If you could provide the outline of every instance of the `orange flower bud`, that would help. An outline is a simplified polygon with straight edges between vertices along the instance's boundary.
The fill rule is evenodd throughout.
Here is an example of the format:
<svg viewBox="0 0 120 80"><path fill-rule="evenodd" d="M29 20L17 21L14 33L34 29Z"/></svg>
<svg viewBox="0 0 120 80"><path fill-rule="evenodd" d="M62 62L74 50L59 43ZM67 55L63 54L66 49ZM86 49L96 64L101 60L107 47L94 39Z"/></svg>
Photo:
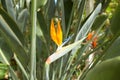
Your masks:
<svg viewBox="0 0 120 80"><path fill-rule="evenodd" d="M92 33L88 33L86 40L87 41L88 41L92 38L93 34Z"/></svg>
<svg viewBox="0 0 120 80"><path fill-rule="evenodd" d="M92 39L93 35L94 35L94 31L93 31L89 33L88 34L86 40L86 41L90 41L88 40Z"/></svg>
<svg viewBox="0 0 120 80"><path fill-rule="evenodd" d="M92 46L94 49L97 45L97 38L96 36L93 40L92 45Z"/></svg>
<svg viewBox="0 0 120 80"><path fill-rule="evenodd" d="M89 33L88 34L86 40L86 41L90 41L88 40L92 39L93 35L94 35L94 31L93 31ZM97 37L95 37L92 42L91 44L94 49L97 45Z"/></svg>

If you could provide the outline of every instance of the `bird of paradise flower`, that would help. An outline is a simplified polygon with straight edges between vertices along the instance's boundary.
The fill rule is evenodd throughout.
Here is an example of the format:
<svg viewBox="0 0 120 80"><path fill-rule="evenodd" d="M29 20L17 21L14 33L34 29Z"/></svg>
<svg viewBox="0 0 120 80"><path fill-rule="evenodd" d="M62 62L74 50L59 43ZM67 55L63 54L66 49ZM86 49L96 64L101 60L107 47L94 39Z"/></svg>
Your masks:
<svg viewBox="0 0 120 80"><path fill-rule="evenodd" d="M72 38L70 37L67 39L68 40L62 43L63 37L63 33L61 27L60 21L58 19L57 26L56 28L54 25L54 21L52 18L50 28L50 34L51 38L55 43L55 45L56 43L58 47L56 51L51 55L47 58L46 63L47 64L49 64L53 62L59 58L67 53L75 47L82 43L82 42L85 38L82 39L73 43L66 46L63 45L65 44Z"/></svg>

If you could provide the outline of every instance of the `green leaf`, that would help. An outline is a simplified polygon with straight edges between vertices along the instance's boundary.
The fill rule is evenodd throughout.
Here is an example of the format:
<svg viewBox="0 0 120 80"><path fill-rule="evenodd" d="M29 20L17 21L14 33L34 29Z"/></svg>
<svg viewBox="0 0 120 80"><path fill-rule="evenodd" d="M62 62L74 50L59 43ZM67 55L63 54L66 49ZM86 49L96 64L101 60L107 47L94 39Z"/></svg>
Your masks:
<svg viewBox="0 0 120 80"><path fill-rule="evenodd" d="M46 40L50 39L49 38L49 29L46 24L46 22L44 18L44 16L40 10L38 13L37 11L37 18L39 25L40 28L38 28L39 30L37 31L41 30L40 31L39 33L37 32L38 35L41 31L43 33L44 34L40 36L43 38L45 37ZM44 42L46 42L45 40Z"/></svg>
<svg viewBox="0 0 120 80"><path fill-rule="evenodd" d="M86 21L78 33L75 39L75 41L76 41L84 37L86 37L91 28L93 23L100 12L102 5L101 3L100 3L93 12L90 16ZM71 53L74 54L77 52L78 48L76 47L77 48L73 49Z"/></svg>
<svg viewBox="0 0 120 80"><path fill-rule="evenodd" d="M0 70L8 70L8 65L1 63L0 64Z"/></svg>
<svg viewBox="0 0 120 80"><path fill-rule="evenodd" d="M6 6L7 11L10 16L15 20L16 20L16 14L13 2L12 0L5 0Z"/></svg>
<svg viewBox="0 0 120 80"><path fill-rule="evenodd" d="M108 17L106 14L102 14L98 16L93 24L92 30L94 30L98 29L100 25L104 25L104 24Z"/></svg>
<svg viewBox="0 0 120 80"><path fill-rule="evenodd" d="M8 66L5 64L0 63L0 79L4 79L6 74L7 74L8 70Z"/></svg>
<svg viewBox="0 0 120 80"><path fill-rule="evenodd" d="M19 59L20 61L23 65L25 68L27 66L28 60L30 58L26 58L28 57L19 39L18 38L10 28L9 26L5 21L1 15L0 17L0 27L1 25L0 30L1 34L8 45L10 46L11 50L13 50Z"/></svg>
<svg viewBox="0 0 120 80"><path fill-rule="evenodd" d="M15 21L7 14L9 13L6 13L1 7L0 9L0 14L4 19L9 26L12 30L22 43L22 44L26 44L25 43L24 37L19 28Z"/></svg>
<svg viewBox="0 0 120 80"><path fill-rule="evenodd" d="M66 46L62 47L60 46L60 47L58 47L58 49L54 53L48 57L48 60L47 60L48 62L47 62L49 64L60 58L61 57L69 52L68 52L71 51L73 48L75 48L76 46L79 47L82 41L85 39L85 37L80 40ZM50 62L49 62L50 61Z"/></svg>
<svg viewBox="0 0 120 80"><path fill-rule="evenodd" d="M65 24L67 30L68 26L67 28L68 24L69 21L71 16L70 15L72 11L73 3L71 0L64 0L64 5L65 15L64 13L65 17L65 22L66 26ZM70 27L70 26L69 25L69 27Z"/></svg>
<svg viewBox="0 0 120 80"><path fill-rule="evenodd" d="M117 57L110 59L104 61L99 64L98 64L89 71L86 76L84 80L116 80L120 79L120 75L119 77L120 71L120 56L118 57Z"/></svg>
<svg viewBox="0 0 120 80"><path fill-rule="evenodd" d="M113 15L111 22L111 26L110 27L113 34L115 35L120 32L120 21L119 23L120 19L120 2L118 6L116 9L115 13Z"/></svg>
<svg viewBox="0 0 120 80"><path fill-rule="evenodd" d="M112 44L108 49L106 52L104 58L103 56L103 60L109 59L112 58L119 56L120 56L120 37L118 37Z"/></svg>
<svg viewBox="0 0 120 80"><path fill-rule="evenodd" d="M13 79L14 80L19 80L16 75L15 71L13 69L10 65L10 64L8 60L1 49L0 50L0 57L2 58L3 62L4 63L8 65L10 73Z"/></svg>
<svg viewBox="0 0 120 80"><path fill-rule="evenodd" d="M97 16L100 12L101 10L102 4L100 3L93 12L87 20L80 30L76 37L75 41L76 41L82 38L83 37L85 37L91 28L93 23Z"/></svg>
<svg viewBox="0 0 120 80"><path fill-rule="evenodd" d="M45 6L45 5L47 2L47 0L37 0L37 8L39 8Z"/></svg>
<svg viewBox="0 0 120 80"><path fill-rule="evenodd" d="M0 42L2 42L2 44L0 48L1 48L4 54L8 61L10 61L13 56L13 53L11 49L5 41L4 39ZM0 61L3 62L3 60ZM3 42L3 40L4 40L4 41Z"/></svg>
<svg viewBox="0 0 120 80"><path fill-rule="evenodd" d="M29 13L28 9L24 9L18 14L17 23L19 26L18 26L22 33L24 32L27 26L26 27L29 17Z"/></svg>
<svg viewBox="0 0 120 80"><path fill-rule="evenodd" d="M7 72L5 71L7 70L1 70L0 68L0 79L4 79Z"/></svg>

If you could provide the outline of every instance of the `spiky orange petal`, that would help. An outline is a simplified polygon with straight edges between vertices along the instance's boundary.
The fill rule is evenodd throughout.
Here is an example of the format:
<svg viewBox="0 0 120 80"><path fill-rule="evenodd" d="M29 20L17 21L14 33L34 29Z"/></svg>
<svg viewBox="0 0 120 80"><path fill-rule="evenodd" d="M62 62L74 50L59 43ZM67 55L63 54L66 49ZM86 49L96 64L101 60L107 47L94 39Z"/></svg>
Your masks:
<svg viewBox="0 0 120 80"><path fill-rule="evenodd" d="M57 28L57 40L58 46L62 44L62 31L59 19L58 21Z"/></svg>
<svg viewBox="0 0 120 80"><path fill-rule="evenodd" d="M59 46L62 44L62 31L59 19L58 21L56 30L55 28L53 18L51 21L50 34L53 41Z"/></svg>
<svg viewBox="0 0 120 80"><path fill-rule="evenodd" d="M91 31L90 33L88 33L86 40L87 41L89 41L92 37L93 35Z"/></svg>
<svg viewBox="0 0 120 80"><path fill-rule="evenodd" d="M51 22L50 31L51 38L57 45L57 40L56 35L57 37L55 28L54 24L54 20L52 18Z"/></svg>

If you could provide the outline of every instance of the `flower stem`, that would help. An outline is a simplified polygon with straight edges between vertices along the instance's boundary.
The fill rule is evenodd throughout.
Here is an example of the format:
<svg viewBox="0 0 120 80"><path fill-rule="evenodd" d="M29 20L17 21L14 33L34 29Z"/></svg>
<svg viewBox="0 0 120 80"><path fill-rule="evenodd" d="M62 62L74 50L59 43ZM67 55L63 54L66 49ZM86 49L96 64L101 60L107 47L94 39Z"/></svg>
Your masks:
<svg viewBox="0 0 120 80"><path fill-rule="evenodd" d="M31 4L32 2L31 15L31 19L32 29L31 42L31 61L30 66L31 68L30 71L31 69L30 74L30 80L36 80L36 20L37 14L36 10L37 12L36 7L36 3L37 1L36 0L32 0Z"/></svg>

